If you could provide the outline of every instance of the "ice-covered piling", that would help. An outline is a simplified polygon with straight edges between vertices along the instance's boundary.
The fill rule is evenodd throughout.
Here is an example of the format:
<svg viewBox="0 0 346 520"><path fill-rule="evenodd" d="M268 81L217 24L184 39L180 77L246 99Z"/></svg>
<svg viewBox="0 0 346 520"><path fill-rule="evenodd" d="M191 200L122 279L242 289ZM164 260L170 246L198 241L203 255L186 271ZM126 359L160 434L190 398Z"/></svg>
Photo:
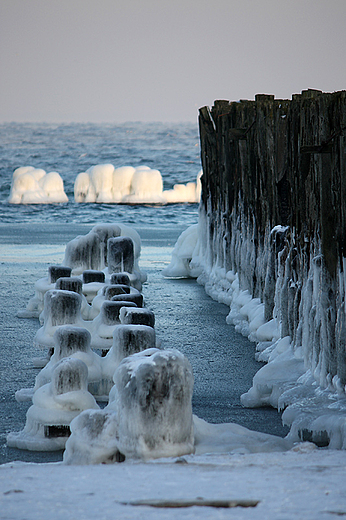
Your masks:
<svg viewBox="0 0 346 520"><path fill-rule="evenodd" d="M199 118L203 174L201 178L202 190L197 239L191 240L193 233L187 232L181 240L166 274L174 276L196 276L212 297L230 305L229 323L258 343L258 358L270 363L256 374L252 391L243 397L243 404L289 407L283 417L299 434L298 421L303 429L316 428L326 431L334 446L346 446L346 436L337 419L333 422L328 411L328 395L336 396L338 403L334 408L336 417L345 396L346 375L345 334L345 300L346 172L345 130L346 126L346 90L330 94L308 89L290 100L275 99L270 95L257 95L254 101L243 100L239 102L215 101L214 106L201 108ZM314 417L326 417L316 422L303 420L313 408ZM308 391L309 399L301 398Z"/></svg>
<svg viewBox="0 0 346 520"><path fill-rule="evenodd" d="M72 420L84 410L89 409L99 409L94 397L87 391L88 369L84 362L78 359L70 358L63 358L54 368L51 381L37 390L33 397L33 405L28 409L25 428L20 432L10 433L7 437L7 444L11 447L36 451L46 451L63 450L70 433L69 426Z"/></svg>

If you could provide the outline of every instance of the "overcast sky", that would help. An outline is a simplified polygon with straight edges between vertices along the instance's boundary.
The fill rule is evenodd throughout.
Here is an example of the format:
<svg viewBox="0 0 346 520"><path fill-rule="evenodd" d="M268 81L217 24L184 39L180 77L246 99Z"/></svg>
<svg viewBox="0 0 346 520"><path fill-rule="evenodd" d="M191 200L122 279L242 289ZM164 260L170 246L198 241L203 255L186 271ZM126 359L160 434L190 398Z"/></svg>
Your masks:
<svg viewBox="0 0 346 520"><path fill-rule="evenodd" d="M136 121L197 121L198 107L213 104L215 99L253 99L256 93L270 93L279 98L291 98L291 94L309 88L331 91L346 89L346 0L0 0L0 121L45 121L49 122L78 121L113 122Z"/></svg>

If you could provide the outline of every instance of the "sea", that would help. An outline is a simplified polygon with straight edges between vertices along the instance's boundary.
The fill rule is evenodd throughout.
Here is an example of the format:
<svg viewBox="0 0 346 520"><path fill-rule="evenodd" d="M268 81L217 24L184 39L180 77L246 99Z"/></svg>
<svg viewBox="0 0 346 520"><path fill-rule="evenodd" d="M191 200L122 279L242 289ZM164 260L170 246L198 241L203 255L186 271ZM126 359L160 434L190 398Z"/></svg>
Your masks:
<svg viewBox="0 0 346 520"><path fill-rule="evenodd" d="M174 245L181 232L198 221L198 204L133 204L75 203L73 196L74 182L78 174L97 164L111 163L116 167L145 165L161 172L165 190L195 180L201 167L198 125L193 123L146 123L134 122L121 124L49 124L9 123L0 125L0 464L16 460L35 462L59 461L63 458L60 452L32 452L6 447L6 434L24 429L28 403L17 403L14 396L16 390L33 386L38 370L33 367L32 358L38 356L33 346L33 338L40 325L38 320L18 319L17 311L23 309L34 292L34 283L47 274L48 265L62 263L66 243L75 237L89 232L94 225L102 223L122 223L137 229L142 241L140 268L148 274L148 282L142 287L146 306L154 311L156 319L155 330L163 348L178 348L189 358L194 374L193 411L200 417L212 423L235 422L253 430L283 436L287 433L276 410L270 408L244 409L240 403L240 395L249 389L253 377L262 364L255 361L255 346L225 322L229 310L226 306L210 299L195 280L171 280L163 278L161 272L169 263ZM8 203L13 171L20 166L30 166L60 173L69 202L59 204L14 205Z"/></svg>

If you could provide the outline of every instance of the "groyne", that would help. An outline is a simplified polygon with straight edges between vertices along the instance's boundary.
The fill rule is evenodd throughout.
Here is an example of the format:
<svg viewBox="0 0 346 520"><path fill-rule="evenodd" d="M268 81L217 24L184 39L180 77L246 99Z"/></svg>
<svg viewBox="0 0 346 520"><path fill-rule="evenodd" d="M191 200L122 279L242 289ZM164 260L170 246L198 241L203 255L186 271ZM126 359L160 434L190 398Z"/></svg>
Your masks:
<svg viewBox="0 0 346 520"><path fill-rule="evenodd" d="M236 278L239 289L247 294L261 307L261 315L253 326L244 330L257 342L258 358L269 362L259 373L250 391L242 397L244 406L272 405L285 410L283 418L297 438L345 449L346 429L345 387L346 383L346 316L345 312L346 270L346 91L327 93L315 90L306 90L288 100L276 99L271 95L257 95L254 100L242 100L238 102L215 101L214 106L201 108L199 114L202 165L203 169L198 241L191 264L211 293L232 302L229 321L238 325L246 313L241 311L242 303L231 296Z"/></svg>

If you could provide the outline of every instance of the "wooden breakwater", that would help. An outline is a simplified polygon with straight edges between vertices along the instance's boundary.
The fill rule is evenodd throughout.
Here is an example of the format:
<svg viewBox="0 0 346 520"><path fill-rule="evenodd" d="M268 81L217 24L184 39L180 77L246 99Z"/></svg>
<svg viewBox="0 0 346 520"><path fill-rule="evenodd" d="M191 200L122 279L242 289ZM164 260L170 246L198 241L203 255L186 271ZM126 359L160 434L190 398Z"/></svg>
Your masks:
<svg viewBox="0 0 346 520"><path fill-rule="evenodd" d="M204 255L209 266L217 265L238 273L241 286L265 303L265 320L274 318L278 321L281 337L290 335L295 348L302 347L306 366L310 368L321 387L332 384L343 392L346 382L346 326L345 309L346 261L346 91L324 93L314 90L307 90L289 100L276 99L270 95L257 95L254 101L247 100L236 102L216 101L213 107L200 108L199 119L202 163L203 169L201 211L204 215Z"/></svg>

